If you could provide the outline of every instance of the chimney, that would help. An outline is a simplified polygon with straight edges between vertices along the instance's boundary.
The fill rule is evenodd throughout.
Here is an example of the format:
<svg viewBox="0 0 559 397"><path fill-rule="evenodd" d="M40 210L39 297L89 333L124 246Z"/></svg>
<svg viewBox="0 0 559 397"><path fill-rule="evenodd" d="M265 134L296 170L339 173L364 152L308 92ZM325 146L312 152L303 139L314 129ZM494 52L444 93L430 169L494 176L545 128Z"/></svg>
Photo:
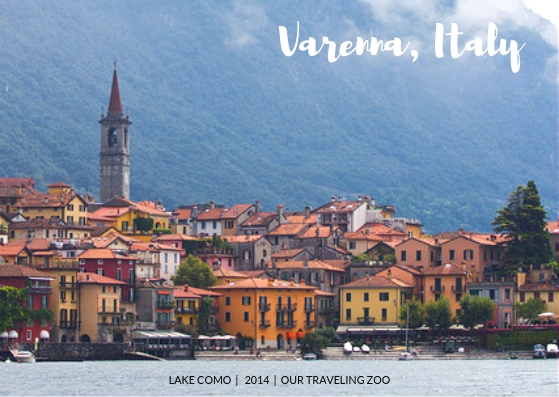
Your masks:
<svg viewBox="0 0 559 397"><path fill-rule="evenodd" d="M279 204L277 207L277 214L278 220L280 225L286 222L283 219L283 204Z"/></svg>
<svg viewBox="0 0 559 397"><path fill-rule="evenodd" d="M338 202L342 202L343 197L341 196L343 195L339 195L338 200Z"/></svg>
<svg viewBox="0 0 559 397"><path fill-rule="evenodd" d="M258 213L261 211L260 206L260 201L258 200L256 200L255 205L255 212Z"/></svg>
<svg viewBox="0 0 559 397"><path fill-rule="evenodd" d="M273 286L274 279L272 278L268 278L268 286L271 287Z"/></svg>
<svg viewBox="0 0 559 397"><path fill-rule="evenodd" d="M294 278L291 278L290 285L293 286L294 286L295 282L294 283Z"/></svg>
<svg viewBox="0 0 559 397"><path fill-rule="evenodd" d="M332 203L336 201L336 199L334 195L331 196L331 201Z"/></svg>
<svg viewBox="0 0 559 397"><path fill-rule="evenodd" d="M211 209L215 209L215 202L216 201L212 200L210 202L210 207Z"/></svg>
<svg viewBox="0 0 559 397"><path fill-rule="evenodd" d="M197 220L199 213L198 208L196 204L193 204L191 210L191 217L193 220Z"/></svg>
<svg viewBox="0 0 559 397"><path fill-rule="evenodd" d="M299 282L300 285L306 285L305 279L303 278L301 278Z"/></svg>
<svg viewBox="0 0 559 397"><path fill-rule="evenodd" d="M362 199L362 197L360 193L358 196L358 202L361 203Z"/></svg>
<svg viewBox="0 0 559 397"><path fill-rule="evenodd" d="M311 209L309 206L306 206L305 209L305 219L308 219L310 217L310 213Z"/></svg>

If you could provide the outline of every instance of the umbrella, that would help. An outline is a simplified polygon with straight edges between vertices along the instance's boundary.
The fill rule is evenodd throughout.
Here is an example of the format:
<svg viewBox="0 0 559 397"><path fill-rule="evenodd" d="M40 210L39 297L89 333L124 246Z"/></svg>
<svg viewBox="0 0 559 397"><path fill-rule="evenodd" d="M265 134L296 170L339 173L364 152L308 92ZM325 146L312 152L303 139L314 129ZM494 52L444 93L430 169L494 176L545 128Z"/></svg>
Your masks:
<svg viewBox="0 0 559 397"><path fill-rule="evenodd" d="M210 337L208 336L203 335L199 335L197 339L201 340L210 339Z"/></svg>
<svg viewBox="0 0 559 397"><path fill-rule="evenodd" d="M556 314L551 312L547 312L539 314L538 313L538 317L543 318L559 318L559 315Z"/></svg>

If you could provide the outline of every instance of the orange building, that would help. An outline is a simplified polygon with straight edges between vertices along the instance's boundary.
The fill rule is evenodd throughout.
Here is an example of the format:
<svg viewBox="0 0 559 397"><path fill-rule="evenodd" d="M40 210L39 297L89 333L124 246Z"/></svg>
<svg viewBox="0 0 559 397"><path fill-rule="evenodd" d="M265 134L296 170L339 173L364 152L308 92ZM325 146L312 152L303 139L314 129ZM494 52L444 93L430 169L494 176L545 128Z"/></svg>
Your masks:
<svg viewBox="0 0 559 397"><path fill-rule="evenodd" d="M442 296L446 296L449 300L451 304L452 315L457 315L460 309L460 301L466 290L465 286L468 281L469 273L463 266L453 263L446 263L446 264L432 268L427 269L423 271L424 283L424 303L430 301L436 301Z"/></svg>

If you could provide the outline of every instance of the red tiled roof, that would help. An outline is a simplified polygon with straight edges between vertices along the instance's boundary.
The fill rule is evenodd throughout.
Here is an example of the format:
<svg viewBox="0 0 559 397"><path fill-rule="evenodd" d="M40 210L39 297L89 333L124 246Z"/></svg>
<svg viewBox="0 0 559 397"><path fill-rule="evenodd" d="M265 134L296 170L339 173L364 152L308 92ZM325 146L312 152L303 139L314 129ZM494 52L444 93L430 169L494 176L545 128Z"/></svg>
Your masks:
<svg viewBox="0 0 559 397"><path fill-rule="evenodd" d="M267 277L265 270L261 269L263 270L242 271L238 271L243 274L244 274L250 278L262 278L262 276Z"/></svg>
<svg viewBox="0 0 559 397"><path fill-rule="evenodd" d="M314 290L317 288L312 286L304 284L297 284L286 281L254 278L250 278L240 281L232 282L228 284L220 285L211 287L212 290L243 289L297 289Z"/></svg>
<svg viewBox="0 0 559 397"><path fill-rule="evenodd" d="M252 204L236 204L234 205L228 209L223 209L221 215L221 219L235 219L242 214L248 210L254 205Z"/></svg>
<svg viewBox="0 0 559 397"><path fill-rule="evenodd" d="M216 270L213 270L213 272L216 277L223 278L231 277L232 278L248 278L248 276L242 273L228 269L224 269L220 267Z"/></svg>
<svg viewBox="0 0 559 397"><path fill-rule="evenodd" d="M35 178L32 177L28 178L0 178L0 187L27 187L34 188L34 179Z"/></svg>
<svg viewBox="0 0 559 397"><path fill-rule="evenodd" d="M158 241L156 242L165 241L178 241L176 240L185 241L191 241L195 240L197 241L202 240L198 237L195 237L189 236L185 234L162 234L161 236L155 237L151 240L154 241ZM209 240L206 237L205 240Z"/></svg>
<svg viewBox="0 0 559 397"><path fill-rule="evenodd" d="M268 225L275 220L277 216L277 212L259 212L252 215L240 225L244 227L259 226L264 226Z"/></svg>
<svg viewBox="0 0 559 397"><path fill-rule="evenodd" d="M201 296L194 293L190 290L188 286L178 286L176 287L175 287L173 295L175 300L176 299L197 299L201 298Z"/></svg>
<svg viewBox="0 0 559 397"><path fill-rule="evenodd" d="M55 183L48 184L47 187L70 187L72 186L63 182L53 182Z"/></svg>
<svg viewBox="0 0 559 397"><path fill-rule="evenodd" d="M92 249L88 249L78 256L80 260L81 259L116 259L133 260L137 260L137 257L118 253L110 249L100 249L94 248Z"/></svg>
<svg viewBox="0 0 559 397"><path fill-rule="evenodd" d="M74 193L69 193L65 194L38 194L26 195L14 206L17 208L59 208L64 207L70 203L73 199L77 197L85 204L87 203L78 194Z"/></svg>
<svg viewBox="0 0 559 397"><path fill-rule="evenodd" d="M331 202L324 205L317 209L315 212L320 213L349 213L353 212L362 205L366 205L366 201L358 202L360 201L334 201L336 202Z"/></svg>
<svg viewBox="0 0 559 397"><path fill-rule="evenodd" d="M100 275L95 273L87 272L80 272L77 274L78 278L78 283L87 284L115 285L125 285L126 283L115 279Z"/></svg>
<svg viewBox="0 0 559 397"><path fill-rule="evenodd" d="M177 209L173 211L172 214L177 217L178 220L187 220L191 219L191 213L192 213L191 209Z"/></svg>
<svg viewBox="0 0 559 397"><path fill-rule="evenodd" d="M305 229L309 226L305 224L282 224L267 234L272 236L287 235L297 235L305 231Z"/></svg>
<svg viewBox="0 0 559 397"><path fill-rule="evenodd" d="M281 269L299 269L308 268L312 269L325 270L339 272L343 272L344 270L334 266L328 264L322 261L318 260L310 260L306 261L282 261L276 262L276 268Z"/></svg>
<svg viewBox="0 0 559 397"><path fill-rule="evenodd" d="M390 278L389 277L381 276L375 275L377 276L366 276L362 278L340 286L340 288L412 288L412 286L394 277Z"/></svg>
<svg viewBox="0 0 559 397"><path fill-rule="evenodd" d="M212 291L204 289L192 287L193 286L187 286L188 290L189 291L197 295L202 296L218 297L222 295L222 294Z"/></svg>
<svg viewBox="0 0 559 397"><path fill-rule="evenodd" d="M25 243L16 243L10 242L9 244L5 245L0 245L0 256L14 256L14 257L20 254L26 247L25 248Z"/></svg>
<svg viewBox="0 0 559 397"><path fill-rule="evenodd" d="M33 277L41 277L53 279L49 274L35 269L31 267L19 265L4 265L0 267L0 278L17 278L26 277L24 278Z"/></svg>
<svg viewBox="0 0 559 397"><path fill-rule="evenodd" d="M222 239L228 242L229 243L253 243L259 240L265 236L261 235L236 235L234 236L222 236Z"/></svg>
<svg viewBox="0 0 559 397"><path fill-rule="evenodd" d="M307 230L304 233L298 237L302 239L325 238L327 238L333 234L336 229L332 229L328 226L312 226Z"/></svg>
<svg viewBox="0 0 559 397"><path fill-rule="evenodd" d="M460 265L453 263L447 263L442 265L425 269L423 270L423 274L428 276L447 275L466 275L467 271L463 269Z"/></svg>
<svg viewBox="0 0 559 397"><path fill-rule="evenodd" d="M306 250L303 248L298 248L296 249L282 249L277 251L272 254L272 258L278 259L291 258L292 258Z"/></svg>
<svg viewBox="0 0 559 397"><path fill-rule="evenodd" d="M543 283L526 283L518 287L519 292L555 292L559 291L559 288L551 283L547 282Z"/></svg>
<svg viewBox="0 0 559 397"><path fill-rule="evenodd" d="M335 297L336 295L336 294L323 291L322 290L316 289L315 291L315 295L318 296L331 297Z"/></svg>

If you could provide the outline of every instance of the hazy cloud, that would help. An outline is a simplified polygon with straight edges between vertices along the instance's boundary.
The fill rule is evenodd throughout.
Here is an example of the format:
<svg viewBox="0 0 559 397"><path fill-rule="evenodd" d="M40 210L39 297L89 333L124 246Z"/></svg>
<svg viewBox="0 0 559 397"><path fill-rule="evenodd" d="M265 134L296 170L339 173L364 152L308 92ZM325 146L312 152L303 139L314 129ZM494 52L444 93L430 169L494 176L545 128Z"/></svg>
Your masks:
<svg viewBox="0 0 559 397"><path fill-rule="evenodd" d="M241 48L252 44L258 41L258 33L264 30L269 21L264 9L255 1L247 1L235 0L233 3L233 11L226 15L226 21L230 30L229 34L225 41L225 45Z"/></svg>

